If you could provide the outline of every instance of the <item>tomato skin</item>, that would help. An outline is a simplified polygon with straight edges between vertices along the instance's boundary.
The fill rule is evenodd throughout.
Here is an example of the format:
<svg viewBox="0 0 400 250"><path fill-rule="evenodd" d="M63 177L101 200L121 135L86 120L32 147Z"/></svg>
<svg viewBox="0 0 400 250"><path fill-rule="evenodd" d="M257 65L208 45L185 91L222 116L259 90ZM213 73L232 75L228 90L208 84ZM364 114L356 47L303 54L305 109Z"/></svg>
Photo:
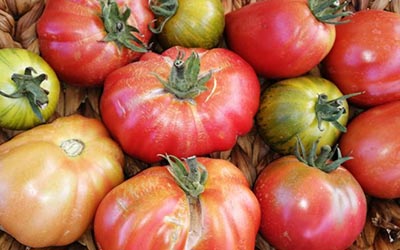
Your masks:
<svg viewBox="0 0 400 250"><path fill-rule="evenodd" d="M336 26L336 39L332 49L323 62L323 67L324 75L338 86L344 94L365 91L363 95L355 96L348 100L354 104L363 107L370 107L400 99L400 77L400 48L399 44L400 34L400 15L390 12L378 10L361 10L346 18L349 22Z"/></svg>
<svg viewBox="0 0 400 250"><path fill-rule="evenodd" d="M160 160L159 154L168 153L181 158L196 155L200 156L216 151L229 149L235 145L237 136L249 132L253 126L253 119L257 111L259 102L260 86L258 79L253 69L241 58L227 49L217 48L209 50L201 49L190 49L176 46L167 50L161 55L151 52L146 54L138 61L117 70L110 74L105 81L103 93L100 102L100 109L103 121L127 154L147 162L156 162ZM164 79L168 79L172 64L178 53L183 51L188 56L194 51L198 52L200 59L200 74L214 70L210 79L206 83L207 90L203 92L193 99L183 100L166 91L163 84L158 80L155 74Z"/></svg>
<svg viewBox="0 0 400 250"><path fill-rule="evenodd" d="M257 73L267 78L287 78L299 76L309 71L317 65L327 54L333 45L335 37L335 27L330 24L326 24L321 22L316 19L310 10L307 1L303 0L270 0L253 3L230 13L226 15L225 33L229 48L240 55L253 66Z"/></svg>
<svg viewBox="0 0 400 250"><path fill-rule="evenodd" d="M363 188L365 192L375 197L392 199L391 198L400 198L400 158L399 154L400 150L400 138L398 135L398 130L400 126L400 101L396 101L390 103L379 105L366 110L352 119L348 126L348 130L341 138L339 142L343 154L348 155L353 157L353 159L343 164L353 175L358 181Z"/></svg>
<svg viewBox="0 0 400 250"><path fill-rule="evenodd" d="M300 77L285 79L268 86L263 92L260 99L260 106L256 118L258 131L265 141L274 151L283 155L293 154L298 135L308 151L314 142L319 139L320 143L317 147L319 152L321 145L333 145L341 135L341 131L328 121L321 121L321 130L318 125L318 120L315 107L318 100L318 95L326 94L329 100L333 100L343 96L335 84L323 78L309 75ZM343 100L341 105L345 111L337 120L341 125L346 126L349 114L349 108L346 100Z"/></svg>
<svg viewBox="0 0 400 250"><path fill-rule="evenodd" d="M5 48L0 50L0 91L10 94L16 91L17 87L16 83L11 78L14 73L23 74L26 68L32 67L35 72L31 73L35 76L42 74L45 74L47 78L40 85L41 88L47 91L48 103L43 107L39 109L42 116L43 120L36 116L31 106L27 97L19 98L12 98L0 95L0 127L15 130L22 130L31 128L48 120L55 112L58 102L60 91L60 83L53 69L48 65L46 61L38 55L28 50L16 48Z"/></svg>
<svg viewBox="0 0 400 250"><path fill-rule="evenodd" d="M278 249L318 250L345 249L353 243L363 229L365 223L367 210L366 199L362 189L354 177L345 168L340 167L329 174L300 162L294 155L282 157L270 163L259 175L254 186L254 191L259 201L261 208L261 221L260 232L266 240Z"/></svg>
<svg viewBox="0 0 400 250"><path fill-rule="evenodd" d="M175 15L167 21L161 33L157 36L157 40L164 49L167 49L174 46L179 46L191 48L201 48L210 49L216 47L220 41L224 30L225 22L224 9L221 0L199 0L195 1L189 0L179 0L179 6Z"/></svg>
<svg viewBox="0 0 400 250"><path fill-rule="evenodd" d="M107 34L105 30L103 22L100 17L101 11L100 1L96 0L48 0L45 9L37 24L38 41L39 41L41 55L54 69L61 80L73 85L84 86L89 86L102 85L104 78L112 71L130 62L138 59L143 54L128 49L124 47L119 48L114 42L104 42L103 40ZM131 14L127 22L139 30L141 35L134 33L139 39L145 43L149 41L152 35L148 27L148 25L154 17L152 13L148 8L148 0L115 0L122 9L126 6L131 9Z"/></svg>
<svg viewBox="0 0 400 250"><path fill-rule="evenodd" d="M25 246L36 247L63 246L76 241L88 228L93 219L98 205L107 192L124 180L122 166L124 162L123 152L115 142L111 140L106 129L100 121L92 118L86 118L79 115L74 116L58 118L54 122L39 126L19 134L8 141L0 145L0 212L0 227ZM77 151L79 144L68 144L72 138L81 141L84 145L83 151L76 156L72 153Z"/></svg>
<svg viewBox="0 0 400 250"><path fill-rule="evenodd" d="M99 206L94 223L95 238L99 249L110 250L146 249L150 250L165 249L181 250L185 249L202 250L216 249L225 250L253 250L255 246L255 241L259 226L260 214L259 205L244 175L238 168L228 161L219 159L203 158L197 158L198 162L204 165L208 172L208 179L205 184L205 190L199 197L201 215L197 225L201 227L200 234L197 240L189 239L191 214L189 206L189 199L176 182L165 166L154 166L146 169L118 186L108 193Z"/></svg>

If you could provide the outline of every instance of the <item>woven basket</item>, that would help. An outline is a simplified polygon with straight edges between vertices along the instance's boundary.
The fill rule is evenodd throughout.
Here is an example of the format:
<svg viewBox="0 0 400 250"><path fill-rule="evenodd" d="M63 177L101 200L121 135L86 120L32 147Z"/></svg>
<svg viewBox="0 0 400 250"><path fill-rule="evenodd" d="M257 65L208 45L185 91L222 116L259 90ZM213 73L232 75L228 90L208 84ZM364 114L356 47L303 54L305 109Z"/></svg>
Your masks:
<svg viewBox="0 0 400 250"><path fill-rule="evenodd" d="M37 21L45 7L45 0L0 0L0 48L15 47L25 48L39 54L39 49L35 30ZM400 205L394 200L383 200L369 197L368 204L368 217L364 230L358 238L350 248L351 250L362 249L376 249L381 250L400 249ZM237 143L233 149L228 151L213 153L210 157L228 159L241 169L250 183L254 183L258 174L267 164L280 156L271 151L254 129L248 134L238 138ZM56 112L52 119L62 116L67 116L74 113L79 113L89 117L100 118L98 105L101 89L97 88L81 88L64 85ZM348 8L353 11L369 8L386 10L400 13L400 0L378 0L374 1L362 0L354 0L349 3ZM88 230L79 241L64 247L41 248L41 250L97 250L93 239L92 230ZM26 250L27 248L19 243L6 233L0 231L0 250ZM127 177L131 177L149 165L127 156L127 163L125 167L125 173ZM258 0L221 0L227 13ZM0 144L8 140L20 131L0 129ZM269 250L273 249L262 237L257 236L256 250Z"/></svg>

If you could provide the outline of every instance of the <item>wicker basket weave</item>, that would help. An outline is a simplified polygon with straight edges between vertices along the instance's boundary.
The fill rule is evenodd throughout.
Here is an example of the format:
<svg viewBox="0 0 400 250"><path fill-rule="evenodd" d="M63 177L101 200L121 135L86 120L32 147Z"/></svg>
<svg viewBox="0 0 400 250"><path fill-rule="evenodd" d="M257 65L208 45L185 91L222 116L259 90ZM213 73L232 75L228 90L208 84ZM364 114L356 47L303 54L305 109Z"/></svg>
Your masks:
<svg viewBox="0 0 400 250"><path fill-rule="evenodd" d="M45 6L45 0L0 0L0 48L11 47L20 47L39 53L36 31L36 23ZM395 250L400 248L400 207L396 200L383 200L369 197L368 203L368 216L366 224L362 233L350 248L351 250L362 249ZM254 183L259 172L271 161L279 156L271 151L262 140L254 128L250 133L239 138L234 148L228 151L213 153L211 157L230 160L243 171L250 183ZM86 89L64 85L56 112L52 119L62 116L67 116L74 113L79 113L89 117L100 118L98 105L101 89L95 88ZM381 9L400 13L400 0L378 0L374 1L362 0L354 0L349 3L348 8L353 11L357 11L368 8ZM97 250L90 228L78 241L70 245L63 247L41 248L41 250ZM19 243L6 233L0 231L0 250L24 250L29 249ZM127 177L131 177L149 165L133 158L127 157L127 163L125 167L125 173ZM222 0L226 13L252 3L257 0ZM15 131L0 129L0 144L8 140L20 131ZM257 236L256 250L269 250L273 249L262 237Z"/></svg>

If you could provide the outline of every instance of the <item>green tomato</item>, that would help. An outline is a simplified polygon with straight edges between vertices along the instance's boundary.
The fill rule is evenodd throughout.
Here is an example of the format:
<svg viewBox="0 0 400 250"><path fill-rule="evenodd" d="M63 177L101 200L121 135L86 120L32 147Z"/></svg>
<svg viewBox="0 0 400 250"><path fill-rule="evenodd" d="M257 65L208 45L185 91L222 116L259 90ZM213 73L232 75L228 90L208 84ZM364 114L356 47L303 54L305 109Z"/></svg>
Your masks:
<svg viewBox="0 0 400 250"><path fill-rule="evenodd" d="M156 24L156 28L152 28L153 33L157 34L157 40L163 49L167 49L174 46L181 46L191 48L201 48L210 49L216 47L220 41L222 37L225 25L224 8L220 0L150 0L150 7L157 18Z"/></svg>
<svg viewBox="0 0 400 250"><path fill-rule="evenodd" d="M256 116L256 120L260 134L272 150L283 155L294 154L297 137L301 139L307 151L309 151L315 141L319 140L319 145L328 145L332 146L337 140L341 133L346 131L346 125L348 121L349 113L349 108L346 99L351 96L344 96L336 86L335 84L323 78L314 76L300 76L302 77L291 78L279 81L268 86L263 92L261 96L259 110ZM319 154L321 146L317 146L317 151Z"/></svg>
<svg viewBox="0 0 400 250"><path fill-rule="evenodd" d="M60 83L55 73L45 60L35 53L25 49L15 48L5 48L0 50L0 127L15 130L21 130L28 129L45 122L53 115L56 109L60 93Z"/></svg>

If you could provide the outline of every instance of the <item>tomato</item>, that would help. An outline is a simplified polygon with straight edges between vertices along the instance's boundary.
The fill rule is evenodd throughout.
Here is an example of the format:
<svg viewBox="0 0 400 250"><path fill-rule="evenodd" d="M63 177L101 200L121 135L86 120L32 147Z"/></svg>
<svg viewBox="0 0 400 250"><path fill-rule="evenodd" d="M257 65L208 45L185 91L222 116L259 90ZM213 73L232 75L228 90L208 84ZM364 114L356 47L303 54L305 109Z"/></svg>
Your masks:
<svg viewBox="0 0 400 250"><path fill-rule="evenodd" d="M155 15L158 19L157 26L153 31L157 36L157 40L161 46L165 49L175 46L180 46L193 48L198 47L209 49L216 47L220 41L223 34L225 23L224 8L220 0L199 0L195 1L191 0L150 0L150 7ZM175 7L173 9L171 5Z"/></svg>
<svg viewBox="0 0 400 250"><path fill-rule="evenodd" d="M253 66L257 73L267 78L286 78L295 77L306 73L320 63L322 59L326 56L333 45L335 37L335 29L334 25L326 22L324 12L330 11L321 9L321 1L292 0L269 0L256 2L245 6L237 10L230 12L226 15L226 20L225 31L228 47L241 56Z"/></svg>
<svg viewBox="0 0 400 250"><path fill-rule="evenodd" d="M343 158L331 163L329 159L330 155L321 156L326 153L331 154L336 153L329 146L322 149L319 158L312 154L310 160L307 155L301 155L301 159L293 155L284 156L272 162L261 171L254 185L254 192L260 204L261 210L261 220L260 231L263 237L277 249L284 250L294 249L299 250L323 250L346 249L355 241L363 229L366 220L367 206L366 198L360 185L350 172L341 166Z"/></svg>
<svg viewBox="0 0 400 250"><path fill-rule="evenodd" d="M60 79L70 84L81 86L90 86L101 85L105 77L112 71L130 62L138 59L147 49L147 44L152 35L148 27L154 16L148 7L148 0L47 0L44 11L37 24L37 29L40 52L44 59L53 67Z"/></svg>
<svg viewBox="0 0 400 250"><path fill-rule="evenodd" d="M355 105L362 107L370 107L400 99L400 48L399 44L400 36L400 15L396 13L378 10L364 10L357 12L346 18L348 22L336 27L337 36L334 45L332 49L323 62L323 70L325 77L332 80L341 90L344 94L365 91L365 94L348 99Z"/></svg>
<svg viewBox="0 0 400 250"><path fill-rule="evenodd" d="M107 131L103 124L98 120L77 115L59 118L51 123L37 126L21 133L4 143L0 145L0 228L8 233L21 243L30 247L42 247L67 245L77 240L88 228L93 219L98 205L107 192L122 182L124 178L122 168L124 161L124 154L115 141L111 140Z"/></svg>
<svg viewBox="0 0 400 250"><path fill-rule="evenodd" d="M162 55L152 52L146 53L140 61L132 63L113 72L106 78L100 102L100 109L102 120L127 154L146 162L156 162L160 160L157 154L169 153L181 158L193 155L204 155L216 151L231 149L236 142L237 136L249 132L253 126L253 119L257 111L259 103L260 85L257 76L251 66L236 54L224 48L206 49L192 49L175 46L165 51Z"/></svg>
<svg viewBox="0 0 400 250"><path fill-rule="evenodd" d="M164 249L185 250L183 249L204 250L214 249L225 250L239 249L244 250L254 250L256 237L260 221L260 208L256 198L242 172L234 165L228 161L220 159L188 157L185 164L171 156L167 156L169 166L154 166L146 169L119 185L106 195L99 206L94 220L94 234L99 249L112 250L145 249L149 250Z"/></svg>
<svg viewBox="0 0 400 250"><path fill-rule="evenodd" d="M379 105L366 110L358 115L349 123L347 132L340 138L339 142L344 154L353 156L353 159L343 164L354 176L362 186L365 192L373 196L381 198L400 198L400 138L397 133L400 127L400 101L395 101L390 103Z"/></svg>
<svg viewBox="0 0 400 250"><path fill-rule="evenodd" d="M333 145L337 140L342 132L346 131L345 127L348 121L349 113L349 108L346 99L335 84L323 78L309 75L300 77L286 79L274 83L268 86L263 92L261 96L259 110L256 116L258 131L267 144L276 152L284 155L293 154L297 136L300 137L307 150L311 149L312 143L318 139L322 142L318 145Z"/></svg>
<svg viewBox="0 0 400 250"><path fill-rule="evenodd" d="M45 60L35 53L25 49L15 48L5 48L0 50L0 127L9 129L20 130L28 129L45 122L53 115L57 107L60 91L60 83L53 69L49 66Z"/></svg>

